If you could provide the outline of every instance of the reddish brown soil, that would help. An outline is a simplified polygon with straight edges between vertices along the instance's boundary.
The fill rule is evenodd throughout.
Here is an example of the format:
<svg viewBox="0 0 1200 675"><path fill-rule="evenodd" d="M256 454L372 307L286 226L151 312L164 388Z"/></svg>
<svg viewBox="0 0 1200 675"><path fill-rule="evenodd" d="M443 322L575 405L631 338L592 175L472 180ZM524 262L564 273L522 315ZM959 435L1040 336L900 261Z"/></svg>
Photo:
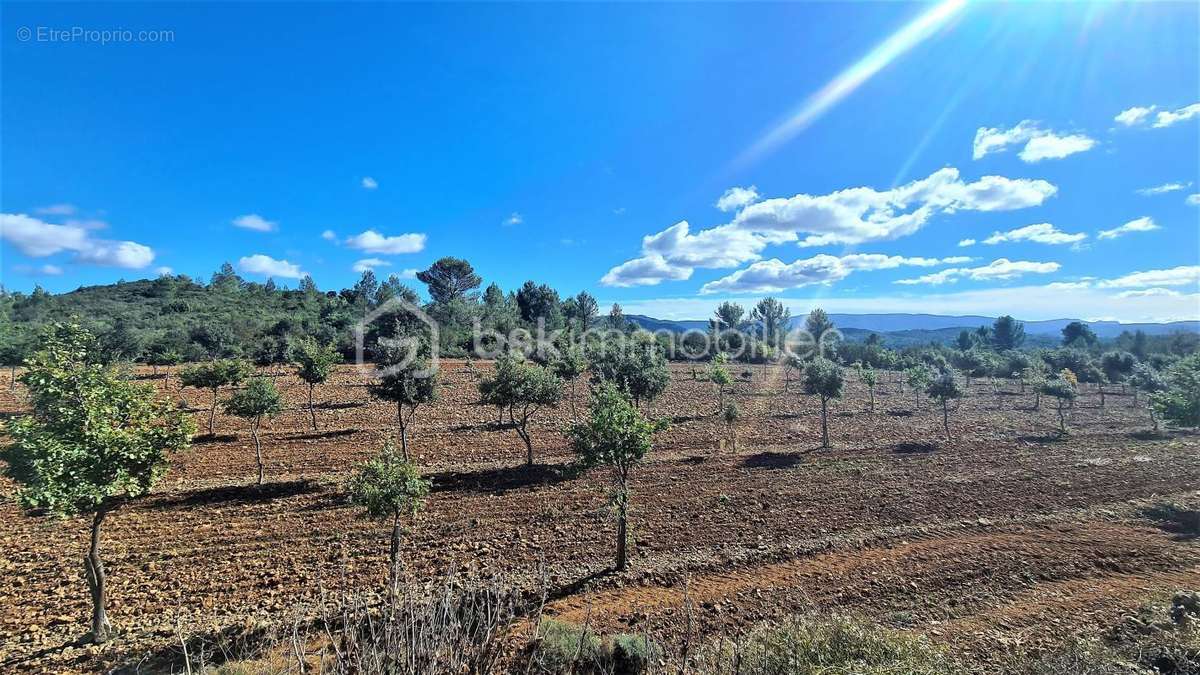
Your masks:
<svg viewBox="0 0 1200 675"><path fill-rule="evenodd" d="M535 588L545 572L553 594L546 613L612 630L634 628L677 636L688 622L702 635L807 609L860 611L892 624L923 629L966 650L989 650L998 644L1055 640L1070 631L1106 625L1153 593L1200 585L1200 545L1159 528L1141 510L1157 502L1200 500L1200 436L1177 433L1159 439L1145 434L1150 418L1126 396L1110 395L1103 411L1091 386L1072 412L1070 438L1056 438L1057 416L1007 382L999 393L980 381L951 418L952 441L944 440L940 413L926 400L916 412L911 392L898 393L890 373L871 414L858 382L830 410L831 449L820 449L818 402L795 391L785 393L782 369L754 367L754 379L737 383L741 414L736 451L717 447L726 434L709 383L692 380L690 367L674 366L672 386L650 412L675 420L635 477L632 569L624 575L605 574L613 550L603 471L566 479L554 468L572 459L562 430L572 417L570 403L538 415L533 436L541 467L523 468L524 449L514 432L495 428L496 410L479 406L474 383L464 365L450 363L438 405L419 414L412 441L418 461L434 478L435 492L405 541L405 567L416 576L434 575L453 567ZM9 498L0 503L0 672L95 672L174 648L178 636L286 618L295 604L318 597L325 586L374 583L384 576L386 527L361 518L341 494L340 483L393 432L394 408L368 401L363 379L347 366L316 397L337 404L318 411L321 429L310 432L303 390L293 377L280 376L290 408L266 426L265 444L269 486L254 488L254 449L244 422L218 415L216 435L179 454L153 496L120 509L105 526L103 552L110 575L110 615L124 634L101 648L71 645L86 629L88 602L81 571L87 522L23 516ZM169 394L206 409L208 392L174 389ZM17 412L23 403L2 384L0 413Z"/></svg>

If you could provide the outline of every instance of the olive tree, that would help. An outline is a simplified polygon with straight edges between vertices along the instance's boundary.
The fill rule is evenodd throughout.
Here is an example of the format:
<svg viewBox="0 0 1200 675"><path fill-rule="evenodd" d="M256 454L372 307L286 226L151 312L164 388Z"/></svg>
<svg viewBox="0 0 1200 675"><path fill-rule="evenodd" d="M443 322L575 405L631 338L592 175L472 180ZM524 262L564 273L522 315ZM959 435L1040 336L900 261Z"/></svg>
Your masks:
<svg viewBox="0 0 1200 675"><path fill-rule="evenodd" d="M924 392L932 378L933 374L929 366L922 364L918 364L908 368L905 372L905 378L908 384L914 393L914 400L915 406L919 411L921 393Z"/></svg>
<svg viewBox="0 0 1200 675"><path fill-rule="evenodd" d="M725 355L719 352L713 359L709 369L708 376L709 381L714 385L718 398L717 413L721 414L725 409L724 395L727 388L732 383L732 379L725 365Z"/></svg>
<svg viewBox="0 0 1200 675"><path fill-rule="evenodd" d="M1161 373L1148 364L1139 362L1135 367L1129 379L1130 384L1133 390L1133 403L1137 406L1139 392L1144 392L1149 396L1167 389L1167 382ZM1155 432L1159 431L1160 426L1159 409L1151 402L1147 407L1153 424Z"/></svg>
<svg viewBox="0 0 1200 675"><path fill-rule="evenodd" d="M422 405L431 404L437 400L438 371L431 368L428 362L420 358L389 365L377 382L369 386L368 390L373 397L395 403L401 448L404 459L408 461L410 457L408 446L408 430L415 418L417 411Z"/></svg>
<svg viewBox="0 0 1200 675"><path fill-rule="evenodd" d="M861 380L867 386L869 394L869 411L873 412L875 403L875 389L877 385L877 375L873 367L869 362L864 365L862 362L856 362L856 369Z"/></svg>
<svg viewBox="0 0 1200 675"><path fill-rule="evenodd" d="M652 401L664 392L670 381L669 367L661 348L651 339L636 335L628 340L603 343L594 347L588 354L588 367L593 385L607 381L615 384L630 396L637 407L643 402Z"/></svg>
<svg viewBox="0 0 1200 675"><path fill-rule="evenodd" d="M242 361L236 360L215 360L187 367L180 371L179 378L181 385L211 390L212 400L207 428L210 436L214 433L213 426L218 403L218 392L221 387L228 386L237 386L249 376L251 369L249 365Z"/></svg>
<svg viewBox="0 0 1200 675"><path fill-rule="evenodd" d="M736 423L740 416L740 413L736 403L731 401L723 409L722 418L726 426L732 450L736 451L737 447L737 442Z"/></svg>
<svg viewBox="0 0 1200 675"><path fill-rule="evenodd" d="M335 365L339 362L341 357L333 343L321 344L311 337L306 337L297 344L293 353L297 368L297 376L307 384L307 399L311 420L311 424L314 431L318 428L313 399L315 386L326 382L332 373Z"/></svg>
<svg viewBox="0 0 1200 675"><path fill-rule="evenodd" d="M581 349L574 345L566 345L549 364L553 372L561 379L570 383L571 387L571 402L572 416L577 418L576 401L575 403L578 378L587 370L587 361ZM588 295L581 292L580 296Z"/></svg>
<svg viewBox="0 0 1200 675"><path fill-rule="evenodd" d="M954 372L949 369L945 369L927 385L926 392L931 398L941 403L943 415L943 422L947 440L951 438L948 422L949 406L949 401L961 399L964 393Z"/></svg>
<svg viewBox="0 0 1200 675"><path fill-rule="evenodd" d="M395 445L389 439L378 456L363 464L350 482L348 491L352 502L363 508L368 517L379 520L390 520L392 525L390 542L389 571L390 586L394 589L397 581L400 540L402 532L402 521L404 517L415 518L431 488L431 482L422 477L418 468L396 449Z"/></svg>
<svg viewBox="0 0 1200 675"><path fill-rule="evenodd" d="M1067 433L1065 409L1078 397L1077 385L1068 378L1060 376L1046 381L1041 388L1041 393L1056 399L1056 407L1060 425L1059 424L1060 433L1065 435ZM1063 371L1069 374L1070 371Z"/></svg>
<svg viewBox="0 0 1200 675"><path fill-rule="evenodd" d="M245 387L233 393L223 404L226 413L248 420L251 425L251 431L256 453L257 468L257 485L263 485L265 471L259 430L263 418L275 416L282 411L281 397L273 382L261 376L251 378Z"/></svg>
<svg viewBox="0 0 1200 675"><path fill-rule="evenodd" d="M1200 352L1178 361L1167 370L1165 376L1166 388L1150 396L1151 404L1159 416L1176 427L1193 427L1200 426Z"/></svg>
<svg viewBox="0 0 1200 675"><path fill-rule="evenodd" d="M8 476L19 484L18 501L25 510L44 510L61 517L91 514L90 542L84 559L85 575L92 600L91 639L97 643L109 639L112 628L106 613L106 575L100 552L101 528L107 516L127 501L145 495L167 469L167 452L187 447L196 427L182 411L154 396L153 388L129 381L101 363L94 337L76 323L52 324L42 335L39 350L30 357L22 380L30 392L32 412L3 425L12 443L5 452Z"/></svg>
<svg viewBox="0 0 1200 675"><path fill-rule="evenodd" d="M841 398L844 382L844 378L842 370L837 364L823 357L815 357L806 367L804 371L804 386L806 393L818 395L821 403L822 447L829 448L827 418L828 400Z"/></svg>
<svg viewBox="0 0 1200 675"><path fill-rule="evenodd" d="M524 443L527 451L527 465L533 465L533 448L529 430L529 422L541 408L557 406L562 397L562 383L558 376L548 368L524 361L514 356L506 355L497 359L494 374L482 379L478 385L483 403L497 406L508 410L512 427Z"/></svg>
<svg viewBox="0 0 1200 675"><path fill-rule="evenodd" d="M614 489L612 500L617 522L615 567L618 572L627 569L627 535L630 494L629 485L633 468L645 458L652 448L652 435L664 425L646 420L626 393L612 383L606 382L594 387L587 420L572 426L570 433L573 447L583 467L606 466L610 468Z"/></svg>

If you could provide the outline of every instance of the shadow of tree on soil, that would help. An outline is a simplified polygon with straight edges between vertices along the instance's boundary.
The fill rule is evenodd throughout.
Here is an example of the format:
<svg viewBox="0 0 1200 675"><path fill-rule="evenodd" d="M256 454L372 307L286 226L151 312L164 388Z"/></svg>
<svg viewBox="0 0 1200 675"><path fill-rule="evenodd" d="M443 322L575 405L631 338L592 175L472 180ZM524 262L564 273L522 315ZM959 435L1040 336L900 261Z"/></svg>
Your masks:
<svg viewBox="0 0 1200 675"><path fill-rule="evenodd" d="M743 468L775 470L791 468L803 462L803 455L796 453L787 453L767 451L748 456L743 461Z"/></svg>
<svg viewBox="0 0 1200 675"><path fill-rule="evenodd" d="M1156 523L1159 528L1165 531L1176 535L1176 540L1192 540L1200 538L1200 509L1190 508L1175 503L1159 503L1141 510L1141 515Z"/></svg>
<svg viewBox="0 0 1200 675"><path fill-rule="evenodd" d="M573 465L558 465L536 464L531 466L526 465L462 472L450 471L428 474L433 483L432 492L479 492L500 493L537 486L551 485L574 478L578 473Z"/></svg>
<svg viewBox="0 0 1200 675"><path fill-rule="evenodd" d="M165 510L183 507L203 506L217 504L231 505L264 503L277 499L319 493L325 489L317 482L302 479L293 481L266 483L262 486L254 485L226 486L196 490L172 495L166 495L151 504L152 508Z"/></svg>
<svg viewBox="0 0 1200 675"><path fill-rule="evenodd" d="M890 447L892 451L898 454L903 454L912 455L933 453L938 447L936 443L922 442L903 442L894 444Z"/></svg>

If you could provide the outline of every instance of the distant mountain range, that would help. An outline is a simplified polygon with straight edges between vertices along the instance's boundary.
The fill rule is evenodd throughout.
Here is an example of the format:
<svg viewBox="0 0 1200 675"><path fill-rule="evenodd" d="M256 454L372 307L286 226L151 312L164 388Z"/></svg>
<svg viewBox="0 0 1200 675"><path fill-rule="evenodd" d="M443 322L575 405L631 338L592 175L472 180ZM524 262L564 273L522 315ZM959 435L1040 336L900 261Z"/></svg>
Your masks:
<svg viewBox="0 0 1200 675"><path fill-rule="evenodd" d="M991 326L996 317L978 316L955 316L895 313L891 314L830 314L831 321L851 339L857 339L870 333L895 334L905 342L914 341L927 342L931 340L944 341L952 340L961 329L974 329L982 325ZM1141 330L1150 335L1160 335L1178 332L1200 332L1200 321L1183 321L1163 323L1122 323L1114 321L1084 321L1100 338L1115 338L1123 332ZM666 320L640 315L628 315L628 319L646 330L666 330L676 332L691 330L707 330L708 320ZM1023 321L1027 336L1059 338L1062 328L1075 319L1053 319L1036 321ZM792 318L792 327L803 325L804 316Z"/></svg>

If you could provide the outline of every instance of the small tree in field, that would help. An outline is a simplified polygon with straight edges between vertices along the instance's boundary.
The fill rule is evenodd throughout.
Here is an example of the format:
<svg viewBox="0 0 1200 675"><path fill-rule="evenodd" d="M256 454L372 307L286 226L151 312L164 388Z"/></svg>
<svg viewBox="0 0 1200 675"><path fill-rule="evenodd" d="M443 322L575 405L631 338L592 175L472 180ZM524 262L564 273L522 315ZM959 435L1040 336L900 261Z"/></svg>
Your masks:
<svg viewBox="0 0 1200 675"><path fill-rule="evenodd" d="M392 521L389 566L390 585L394 589L398 576L399 550L403 517L415 518L431 488L431 483L422 477L417 467L411 463L388 441L380 454L375 458L363 464L349 483L349 492L352 502L364 509L368 518Z"/></svg>
<svg viewBox="0 0 1200 675"><path fill-rule="evenodd" d="M528 426L531 419L541 408L558 405L562 397L562 384L560 379L548 368L525 362L515 357L506 355L497 360L493 376L482 379L479 386L481 397L484 403L507 409L514 429L527 448L527 465L533 465L533 448Z"/></svg>
<svg viewBox="0 0 1200 675"><path fill-rule="evenodd" d="M407 364L393 364L377 382L369 386L368 390L375 398L392 402L396 404L397 419L402 453L405 461L409 461L410 455L408 448L407 433L420 406L434 403L437 399L438 372L430 369L428 362L419 359Z"/></svg>
<svg viewBox="0 0 1200 675"><path fill-rule="evenodd" d="M844 382L843 371L838 365L823 357L815 357L804 370L804 385L806 393L819 395L821 403L822 442L822 447L829 448L827 420L827 405L829 400L841 398Z"/></svg>
<svg viewBox="0 0 1200 675"><path fill-rule="evenodd" d="M732 383L732 379L725 365L726 361L722 352L714 357L710 366L708 374L709 381L714 385L718 398L718 403L717 410L718 414L722 413L725 408L724 397L726 389Z"/></svg>
<svg viewBox="0 0 1200 675"><path fill-rule="evenodd" d="M1040 403L1042 392L1042 388L1046 381L1046 368L1044 362L1039 359L1031 363L1030 366L1022 370L1020 374L1022 385L1022 392L1027 385L1035 392L1035 401L1034 410L1040 410Z"/></svg>
<svg viewBox="0 0 1200 675"><path fill-rule="evenodd" d="M307 384L307 398L312 428L315 432L318 428L313 399L315 386L326 382L332 373L335 365L340 361L340 356L332 343L322 345L311 337L307 337L298 343L294 351L294 356L297 366L297 376Z"/></svg>
<svg viewBox="0 0 1200 675"><path fill-rule="evenodd" d="M1167 383L1160 373L1148 364L1138 363L1129 379L1130 384L1133 389L1133 397L1134 405L1137 405L1139 392L1144 392L1148 395L1167 390ZM1159 410L1151 403L1147 406L1153 423L1155 432L1159 431Z"/></svg>
<svg viewBox="0 0 1200 675"><path fill-rule="evenodd" d="M737 445L736 423L740 415L737 405L731 401L723 408L722 418L726 426L732 449L736 451Z"/></svg>
<svg viewBox="0 0 1200 675"><path fill-rule="evenodd" d="M905 373L906 380L914 393L914 403L916 408L920 410L920 396L926 389L932 378L932 373L929 367L923 364L918 364L906 370Z"/></svg>
<svg viewBox="0 0 1200 675"><path fill-rule="evenodd" d="M180 370L179 377L181 385L212 390L212 402L207 427L209 436L214 434L213 425L218 403L218 390L225 386L237 386L249 375L252 369L249 365L242 361L234 360L216 360L198 364Z"/></svg>
<svg viewBox="0 0 1200 675"><path fill-rule="evenodd" d="M560 351L559 355L549 364L553 372L561 379L570 383L571 389L571 406L573 418L578 416L575 403L578 378L587 370L587 361L581 349L574 345L568 345ZM581 297L587 293L581 293Z"/></svg>
<svg viewBox="0 0 1200 675"><path fill-rule="evenodd" d="M1045 382L1040 389L1042 393L1055 399L1060 426L1060 433L1064 435L1067 433L1065 408L1069 406L1078 395L1076 384L1063 377L1059 377Z"/></svg>
<svg viewBox="0 0 1200 675"><path fill-rule="evenodd" d="M964 393L953 371L948 369L941 372L927 387L927 394L933 399L940 402L942 406L944 429L948 441L951 437L948 421L949 405L950 400L957 400L962 398Z"/></svg>
<svg viewBox="0 0 1200 675"><path fill-rule="evenodd" d="M1151 405L1157 413L1170 424L1179 427L1193 427L1200 426L1200 354L1194 354L1175 363L1167 371L1165 377L1167 388L1151 395Z"/></svg>
<svg viewBox="0 0 1200 675"><path fill-rule="evenodd" d="M611 470L614 487L613 501L617 522L615 567L618 572L627 569L627 532L630 495L629 484L633 468L642 461L652 448L652 436L662 425L646 420L623 391L611 383L600 383L593 392L588 418L583 422L574 425L570 431L573 447L584 467L608 466Z"/></svg>
<svg viewBox="0 0 1200 675"><path fill-rule="evenodd" d="M261 486L264 480L265 469L262 452L259 430L263 418L279 414L282 410L281 397L273 382L263 377L259 376L251 379L245 387L232 395L224 403L225 412L250 421L253 441L255 445L257 466L258 464L257 484Z"/></svg>
<svg viewBox="0 0 1200 675"><path fill-rule="evenodd" d="M862 362L858 362L856 366L859 376L863 383L867 386L869 394L869 411L873 412L875 403L875 389L877 385L877 375L870 363L863 364Z"/></svg>
<svg viewBox="0 0 1200 675"><path fill-rule="evenodd" d="M83 562L92 602L91 639L97 643L109 639L112 628L106 613L106 574L100 554L101 527L107 515L127 501L145 495L165 471L168 451L186 448L196 427L182 411L155 397L152 388L125 380L99 362L95 339L77 324L53 324L41 338L39 351L32 355L22 379L31 394L32 414L15 419L3 427L12 442L5 454L8 475L19 484L18 501L26 509L44 509L60 517L91 513L90 543Z"/></svg>

